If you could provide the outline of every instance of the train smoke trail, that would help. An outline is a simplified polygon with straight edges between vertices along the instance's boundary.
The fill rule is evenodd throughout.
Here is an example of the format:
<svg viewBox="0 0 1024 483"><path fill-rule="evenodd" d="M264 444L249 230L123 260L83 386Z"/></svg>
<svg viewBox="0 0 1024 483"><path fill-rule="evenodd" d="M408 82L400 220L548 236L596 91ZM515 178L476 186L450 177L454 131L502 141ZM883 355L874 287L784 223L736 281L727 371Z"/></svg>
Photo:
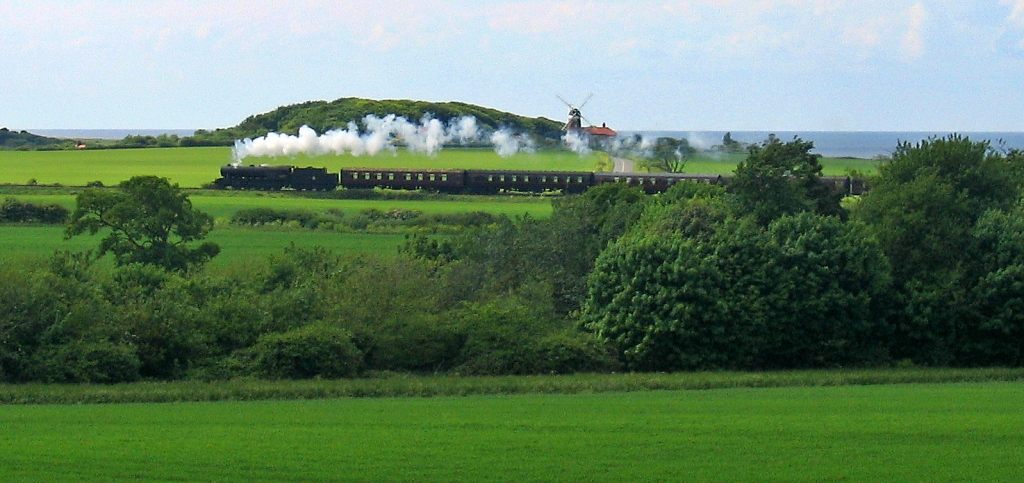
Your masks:
<svg viewBox="0 0 1024 483"><path fill-rule="evenodd" d="M497 154L502 157L509 157L520 152L532 153L535 151L532 141L528 136L518 135L510 130L503 129L491 134L490 141L494 147Z"/></svg>
<svg viewBox="0 0 1024 483"><path fill-rule="evenodd" d="M571 150L581 156L585 156L593 153L589 146L589 138L582 136L579 133L571 131L562 136L562 139Z"/></svg>
<svg viewBox="0 0 1024 483"><path fill-rule="evenodd" d="M417 123L411 122L405 118L391 114L382 118L372 115L364 116L363 123L367 130L361 132L355 122L349 122L345 129L335 129L319 135L309 126L300 127L297 135L273 133L253 139L236 140L233 150L233 158L238 165L246 157L284 157L304 154L313 156L326 154L377 155L386 151L395 152L399 143L409 151L436 156L446 143L457 141L463 144L480 141L482 134L475 117L467 116L454 119L446 125L439 120L426 115ZM489 138L498 154L506 157L521 152L533 152L533 145L528 136L517 135L507 130L499 130Z"/></svg>

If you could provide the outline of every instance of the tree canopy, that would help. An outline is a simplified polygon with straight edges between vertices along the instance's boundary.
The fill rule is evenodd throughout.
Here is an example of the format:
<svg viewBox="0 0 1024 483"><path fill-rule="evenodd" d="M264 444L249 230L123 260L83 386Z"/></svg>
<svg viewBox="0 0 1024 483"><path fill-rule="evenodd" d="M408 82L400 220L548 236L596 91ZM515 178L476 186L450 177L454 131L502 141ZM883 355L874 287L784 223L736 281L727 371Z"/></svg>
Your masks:
<svg viewBox="0 0 1024 483"><path fill-rule="evenodd" d="M844 211L839 204L843 194L834 192L821 180L822 168L819 162L821 155L810 153L814 143L796 138L789 142L781 142L776 136L771 136L760 145L751 145L747 159L739 163L729 187L736 196L740 212L754 217L762 226L781 216L808 211L824 215L843 215Z"/></svg>
<svg viewBox="0 0 1024 483"><path fill-rule="evenodd" d="M77 196L77 207L65 232L65 237L69 238L87 232L94 235L103 230L109 230L101 241L98 250L98 256L113 252L117 265L140 263L158 266L168 270L183 271L192 266L203 264L218 254L220 247L208 241L192 248L191 243L204 239L213 227L213 217L194 209L186 193L166 178L151 176L137 176L121 183L116 190L88 189Z"/></svg>
<svg viewBox="0 0 1024 483"><path fill-rule="evenodd" d="M236 139L261 137L269 132L296 132L304 124L319 132L343 128L350 122L355 122L364 128L361 123L368 114L381 117L391 114L404 117L416 122L428 114L444 123L463 116L474 116L480 127L495 130L505 127L541 138L556 140L562 136L562 123L541 117L531 118L493 109L460 102L434 102L407 100L377 100L357 98L341 98L333 101L312 101L280 107L269 112L250 116L234 127L209 131L197 131L194 136L182 141L192 145L231 143Z"/></svg>

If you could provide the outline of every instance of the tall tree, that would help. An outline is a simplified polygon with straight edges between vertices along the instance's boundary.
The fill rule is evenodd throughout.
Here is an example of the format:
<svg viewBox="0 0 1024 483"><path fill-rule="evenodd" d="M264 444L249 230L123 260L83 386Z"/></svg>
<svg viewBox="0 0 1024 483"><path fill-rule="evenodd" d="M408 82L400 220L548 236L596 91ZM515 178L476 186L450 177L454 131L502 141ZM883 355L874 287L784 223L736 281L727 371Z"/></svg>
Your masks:
<svg viewBox="0 0 1024 483"><path fill-rule="evenodd" d="M652 156L649 163L651 167L674 173L682 172L688 159L695 151L686 139L678 139L670 137L661 137L657 139L653 148Z"/></svg>
<svg viewBox="0 0 1024 483"><path fill-rule="evenodd" d="M821 155L809 153L814 143L796 138L792 141L783 143L774 134L761 144L750 146L748 158L737 165L729 190L736 195L740 215L751 215L763 226L780 217L807 211L825 215L845 216L845 212L839 203L843 194L834 192L821 180L822 168L819 162Z"/></svg>
<svg viewBox="0 0 1024 483"><path fill-rule="evenodd" d="M219 253L219 246L208 241L194 247L190 245L205 238L213 227L213 217L194 209L187 195L176 184L172 185L168 179L154 176L137 176L121 183L116 191L89 188L77 196L77 207L65 232L65 237L69 238L87 232L94 235L103 230L109 230L101 241L98 250L99 257L108 252L113 253L117 264L143 263L158 266L168 270L183 271L192 266L201 265Z"/></svg>
<svg viewBox="0 0 1024 483"><path fill-rule="evenodd" d="M898 146L890 160L879 167L879 175L871 181L871 190L856 207L855 216L866 223L890 260L899 297L898 328L892 355L926 364L974 364L986 357L995 357L977 341L968 341L969 334L992 334L983 327L995 325L995 306L1012 307L1024 301L1021 297L1008 297L1005 287L1022 283L1021 257L990 253L1001 243L980 241L1002 239L991 234L1003 231L1019 233L1019 225L1013 218L999 217L1019 204L1024 183L1021 152L1002 153L991 148L988 142L975 142L958 134L912 144L905 142ZM979 220L988 218L990 224L979 230ZM1006 335L1024 328L1006 328ZM992 283L991 291L982 290Z"/></svg>

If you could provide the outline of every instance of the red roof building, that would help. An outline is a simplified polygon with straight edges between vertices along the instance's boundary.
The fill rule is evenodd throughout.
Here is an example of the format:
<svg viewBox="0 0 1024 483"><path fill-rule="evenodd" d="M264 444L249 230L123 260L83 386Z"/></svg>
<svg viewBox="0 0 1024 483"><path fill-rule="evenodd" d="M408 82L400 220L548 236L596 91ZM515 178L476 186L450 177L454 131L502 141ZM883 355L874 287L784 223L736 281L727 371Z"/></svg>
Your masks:
<svg viewBox="0 0 1024 483"><path fill-rule="evenodd" d="M590 126L583 129L584 132L590 135L594 136L598 136L613 137L617 135L617 132L607 127L604 122L601 127L594 126Z"/></svg>

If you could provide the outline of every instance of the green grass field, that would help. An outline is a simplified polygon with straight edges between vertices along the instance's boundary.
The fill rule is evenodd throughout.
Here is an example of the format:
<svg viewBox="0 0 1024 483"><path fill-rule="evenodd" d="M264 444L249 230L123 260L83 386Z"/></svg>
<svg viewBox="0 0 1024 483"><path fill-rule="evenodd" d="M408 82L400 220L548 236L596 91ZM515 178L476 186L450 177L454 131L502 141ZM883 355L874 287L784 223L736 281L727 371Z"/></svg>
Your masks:
<svg viewBox="0 0 1024 483"><path fill-rule="evenodd" d="M397 254L397 249L404 241L404 235L397 234L342 233L293 229L248 228L229 226L214 230L207 239L220 245L222 252L209 263L210 269L217 270L262 259L271 254L279 254L291 244L302 247L321 246L339 254L355 252L386 256ZM14 226L0 226L0 261L16 261L33 258L45 257L56 250L83 251L97 248L101 236L80 235L69 240L63 240L63 226Z"/></svg>
<svg viewBox="0 0 1024 483"><path fill-rule="evenodd" d="M231 162L231 149L226 147L201 147L197 148L169 148L63 151L0 151L0 184L25 184L32 180L39 184L61 184L71 186L81 186L93 181L100 181L107 185L113 185L137 175L154 175L168 178L183 187L199 187L219 177L220 167ZM504 159L490 149L444 149L435 157L401 151L375 156L330 155L311 157L303 155L292 158L245 158L244 164L288 164L300 166L324 166L334 173L345 167L357 167L498 169L593 171L600 159L599 155L581 157L571 152L539 152L535 154L520 154Z"/></svg>
<svg viewBox="0 0 1024 483"><path fill-rule="evenodd" d="M27 184L31 179L40 184L60 184L70 186L81 186L99 180L109 187L136 175L153 175L166 177L184 187L199 187L218 178L220 166L231 162L231 149L226 147L203 147L199 148L168 148L66 151L0 151L0 184ZM601 153L582 157L566 151L546 151L503 158L488 149L447 148L434 157L399 150L395 153L375 156L330 155L311 157L303 155L292 158L245 158L244 164L290 164L300 166L324 166L334 173L345 167L464 169L495 169L593 171L605 163L606 155ZM745 153L717 157L697 156L685 166L686 173L730 174L738 162L745 158ZM844 175L851 171L873 173L878 161L849 159L823 159L825 175Z"/></svg>
<svg viewBox="0 0 1024 483"><path fill-rule="evenodd" d="M12 406L0 408L0 481L33 481L179 481L204 482L267 481L291 482L574 481L602 482L645 481L935 482L968 481L1016 482L1024 478L1024 415L1018 404L1024 397L1024 383L964 383L960 384L775 388L585 394L155 404Z"/></svg>

